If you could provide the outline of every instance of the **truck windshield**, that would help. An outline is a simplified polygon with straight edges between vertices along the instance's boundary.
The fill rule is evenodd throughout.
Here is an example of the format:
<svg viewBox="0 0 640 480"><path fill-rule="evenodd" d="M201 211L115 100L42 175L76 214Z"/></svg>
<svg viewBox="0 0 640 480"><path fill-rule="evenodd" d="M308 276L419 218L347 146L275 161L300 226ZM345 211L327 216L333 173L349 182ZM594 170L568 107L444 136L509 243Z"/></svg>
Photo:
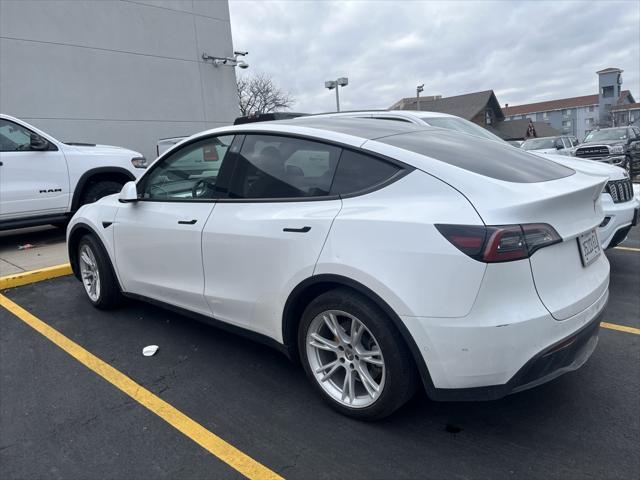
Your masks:
<svg viewBox="0 0 640 480"><path fill-rule="evenodd" d="M546 137L542 138L531 139L526 141L522 144L521 148L525 150L551 149L555 148L555 143L556 137Z"/></svg>
<svg viewBox="0 0 640 480"><path fill-rule="evenodd" d="M627 128L618 128L616 129L606 129L597 131L593 131L589 133L585 139L585 142L601 141L622 140L627 140Z"/></svg>

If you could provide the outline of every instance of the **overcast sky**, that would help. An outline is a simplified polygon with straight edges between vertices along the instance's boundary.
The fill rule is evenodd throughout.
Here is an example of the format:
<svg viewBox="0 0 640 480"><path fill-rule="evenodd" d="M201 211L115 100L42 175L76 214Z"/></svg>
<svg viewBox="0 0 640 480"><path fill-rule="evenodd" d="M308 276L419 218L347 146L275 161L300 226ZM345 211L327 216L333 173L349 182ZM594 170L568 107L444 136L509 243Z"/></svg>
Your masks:
<svg viewBox="0 0 640 480"><path fill-rule="evenodd" d="M349 85L340 91L342 109L386 108L402 97L415 96L415 85L425 83L424 95L440 94L446 96L493 89L500 103L516 104L598 93L596 70L614 66L623 69L623 89L630 89L636 100L640 102L640 0L614 1L459 2L449 1L422 2L414 1L264 1L230 0L230 9L234 48L251 52L247 58L250 68L238 74L267 73L283 89L289 91L297 100L292 110L310 112L335 110L335 95L324 88L324 81L343 76L349 77Z"/></svg>

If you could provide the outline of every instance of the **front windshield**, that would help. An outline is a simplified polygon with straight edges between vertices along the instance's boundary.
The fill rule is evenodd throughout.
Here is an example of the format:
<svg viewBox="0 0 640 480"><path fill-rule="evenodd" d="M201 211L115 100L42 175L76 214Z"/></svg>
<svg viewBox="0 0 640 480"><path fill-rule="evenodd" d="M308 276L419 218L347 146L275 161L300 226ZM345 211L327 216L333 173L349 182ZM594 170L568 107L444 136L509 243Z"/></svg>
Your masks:
<svg viewBox="0 0 640 480"><path fill-rule="evenodd" d="M555 148L555 143L556 137L545 137L543 138L537 138L528 140L523 143L521 147L522 149L527 150L550 149Z"/></svg>
<svg viewBox="0 0 640 480"><path fill-rule="evenodd" d="M608 129L590 132L585 139L585 142L601 141L622 140L627 140L627 128L619 128L617 129Z"/></svg>
<svg viewBox="0 0 640 480"><path fill-rule="evenodd" d="M503 142L505 141L483 128L465 119L453 117L420 117L427 123L432 126L461 132L490 140Z"/></svg>

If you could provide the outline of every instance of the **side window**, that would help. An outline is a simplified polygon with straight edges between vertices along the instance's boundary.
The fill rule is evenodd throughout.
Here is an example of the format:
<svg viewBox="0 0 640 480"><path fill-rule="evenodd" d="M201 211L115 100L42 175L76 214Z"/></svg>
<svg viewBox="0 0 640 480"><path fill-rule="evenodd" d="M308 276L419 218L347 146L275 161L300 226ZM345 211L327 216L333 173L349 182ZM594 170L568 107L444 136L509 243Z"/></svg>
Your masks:
<svg viewBox="0 0 640 480"><path fill-rule="evenodd" d="M400 170L397 166L374 157L364 154L348 150L344 150L341 156L334 180L331 190L331 194L350 194L370 188L382 183L390 178Z"/></svg>
<svg viewBox="0 0 640 480"><path fill-rule="evenodd" d="M31 150L30 141L31 143L31 131L17 124L0 118L0 151L8 152L15 151L26 151Z"/></svg>
<svg viewBox="0 0 640 480"><path fill-rule="evenodd" d="M233 135L206 138L185 146L165 158L146 175L142 183L142 199L161 200L175 200L212 199L220 195L216 189L218 177L227 152L234 138Z"/></svg>
<svg viewBox="0 0 640 480"><path fill-rule="evenodd" d="M567 148L571 148L571 142L569 138L570 137L563 137L564 141L564 147Z"/></svg>
<svg viewBox="0 0 640 480"><path fill-rule="evenodd" d="M316 197L328 195L341 149L337 147L313 141L270 135L254 135L248 134L242 146L229 187L229 197L250 199Z"/></svg>

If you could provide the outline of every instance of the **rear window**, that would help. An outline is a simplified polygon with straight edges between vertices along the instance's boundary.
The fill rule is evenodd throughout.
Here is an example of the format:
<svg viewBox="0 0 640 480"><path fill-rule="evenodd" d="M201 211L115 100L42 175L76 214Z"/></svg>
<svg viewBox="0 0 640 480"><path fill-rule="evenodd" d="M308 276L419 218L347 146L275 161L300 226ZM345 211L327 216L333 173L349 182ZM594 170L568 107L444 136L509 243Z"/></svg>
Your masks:
<svg viewBox="0 0 640 480"><path fill-rule="evenodd" d="M440 161L481 175L500 180L517 183L529 183L549 181L569 176L575 173L572 169L565 167L554 162L498 142L489 141L468 135L463 135L447 130L432 130L426 131L406 133L377 139L376 141L390 145L433 158Z"/></svg>

